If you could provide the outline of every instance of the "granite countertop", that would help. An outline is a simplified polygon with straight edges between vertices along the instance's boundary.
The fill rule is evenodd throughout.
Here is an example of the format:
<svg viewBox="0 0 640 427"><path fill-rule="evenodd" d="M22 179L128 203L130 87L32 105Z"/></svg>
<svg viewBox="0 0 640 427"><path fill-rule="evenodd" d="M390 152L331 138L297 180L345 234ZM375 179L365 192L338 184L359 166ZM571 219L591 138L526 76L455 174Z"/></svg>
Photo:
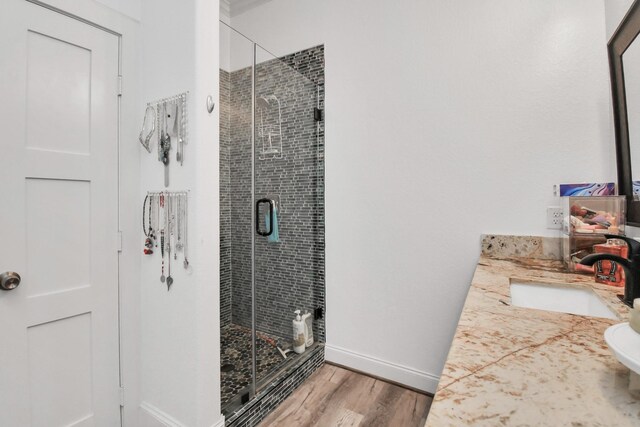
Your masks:
<svg viewBox="0 0 640 427"><path fill-rule="evenodd" d="M637 377L616 360L604 341L603 332L611 325L628 320L628 309L616 298L621 289L597 284L591 276L565 273L560 261L524 258L497 259L482 255L479 261L473 279L426 424L430 427L472 425L551 426L640 426L640 387L630 387L630 378L637 383ZM510 279L551 283L566 283L591 287L620 317L620 321L515 307L500 302L510 302Z"/></svg>

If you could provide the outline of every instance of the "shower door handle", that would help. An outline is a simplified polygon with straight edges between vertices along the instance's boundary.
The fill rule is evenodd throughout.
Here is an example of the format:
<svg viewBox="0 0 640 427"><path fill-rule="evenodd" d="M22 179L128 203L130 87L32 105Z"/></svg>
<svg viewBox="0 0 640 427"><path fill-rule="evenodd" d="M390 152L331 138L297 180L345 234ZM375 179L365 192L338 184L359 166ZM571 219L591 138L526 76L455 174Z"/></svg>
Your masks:
<svg viewBox="0 0 640 427"><path fill-rule="evenodd" d="M256 202L255 221L256 232L262 236L269 236L272 234L274 226L274 204L273 200L267 198L263 198ZM269 209L269 229L265 231L261 231L260 226L261 221L260 214L260 205L263 203L268 203Z"/></svg>

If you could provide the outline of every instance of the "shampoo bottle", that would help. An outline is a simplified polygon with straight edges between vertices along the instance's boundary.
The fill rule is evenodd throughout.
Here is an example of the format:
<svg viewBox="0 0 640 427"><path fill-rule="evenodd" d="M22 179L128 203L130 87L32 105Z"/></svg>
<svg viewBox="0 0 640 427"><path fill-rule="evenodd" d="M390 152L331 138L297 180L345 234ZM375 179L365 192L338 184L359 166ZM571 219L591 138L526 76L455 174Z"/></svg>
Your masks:
<svg viewBox="0 0 640 427"><path fill-rule="evenodd" d="M295 353L300 354L304 352L306 347L305 330L305 323L302 319L300 315L301 311L297 309L294 313L296 314L296 318L293 321L293 349Z"/></svg>
<svg viewBox="0 0 640 427"><path fill-rule="evenodd" d="M308 312L304 312L306 314L302 315L302 319L305 324L305 343L307 349L312 346L314 342L313 333L313 323L312 314Z"/></svg>

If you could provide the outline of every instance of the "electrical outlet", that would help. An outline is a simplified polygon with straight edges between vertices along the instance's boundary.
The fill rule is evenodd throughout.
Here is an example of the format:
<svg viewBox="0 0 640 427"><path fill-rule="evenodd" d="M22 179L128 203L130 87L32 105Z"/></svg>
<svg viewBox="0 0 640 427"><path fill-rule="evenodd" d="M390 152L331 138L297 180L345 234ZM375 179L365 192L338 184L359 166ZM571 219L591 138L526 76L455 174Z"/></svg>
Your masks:
<svg viewBox="0 0 640 427"><path fill-rule="evenodd" d="M562 229L562 226L564 217L562 208L558 207L547 207L547 229Z"/></svg>

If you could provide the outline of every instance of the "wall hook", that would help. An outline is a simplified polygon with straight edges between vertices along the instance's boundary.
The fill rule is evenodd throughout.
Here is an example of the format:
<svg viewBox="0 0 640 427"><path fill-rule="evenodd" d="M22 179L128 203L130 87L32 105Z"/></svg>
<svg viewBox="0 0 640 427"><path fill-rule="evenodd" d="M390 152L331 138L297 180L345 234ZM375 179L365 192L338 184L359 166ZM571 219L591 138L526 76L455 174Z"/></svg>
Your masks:
<svg viewBox="0 0 640 427"><path fill-rule="evenodd" d="M210 94L209 96L208 94L206 102L207 106L207 110L210 114L213 112L215 105L213 98Z"/></svg>

